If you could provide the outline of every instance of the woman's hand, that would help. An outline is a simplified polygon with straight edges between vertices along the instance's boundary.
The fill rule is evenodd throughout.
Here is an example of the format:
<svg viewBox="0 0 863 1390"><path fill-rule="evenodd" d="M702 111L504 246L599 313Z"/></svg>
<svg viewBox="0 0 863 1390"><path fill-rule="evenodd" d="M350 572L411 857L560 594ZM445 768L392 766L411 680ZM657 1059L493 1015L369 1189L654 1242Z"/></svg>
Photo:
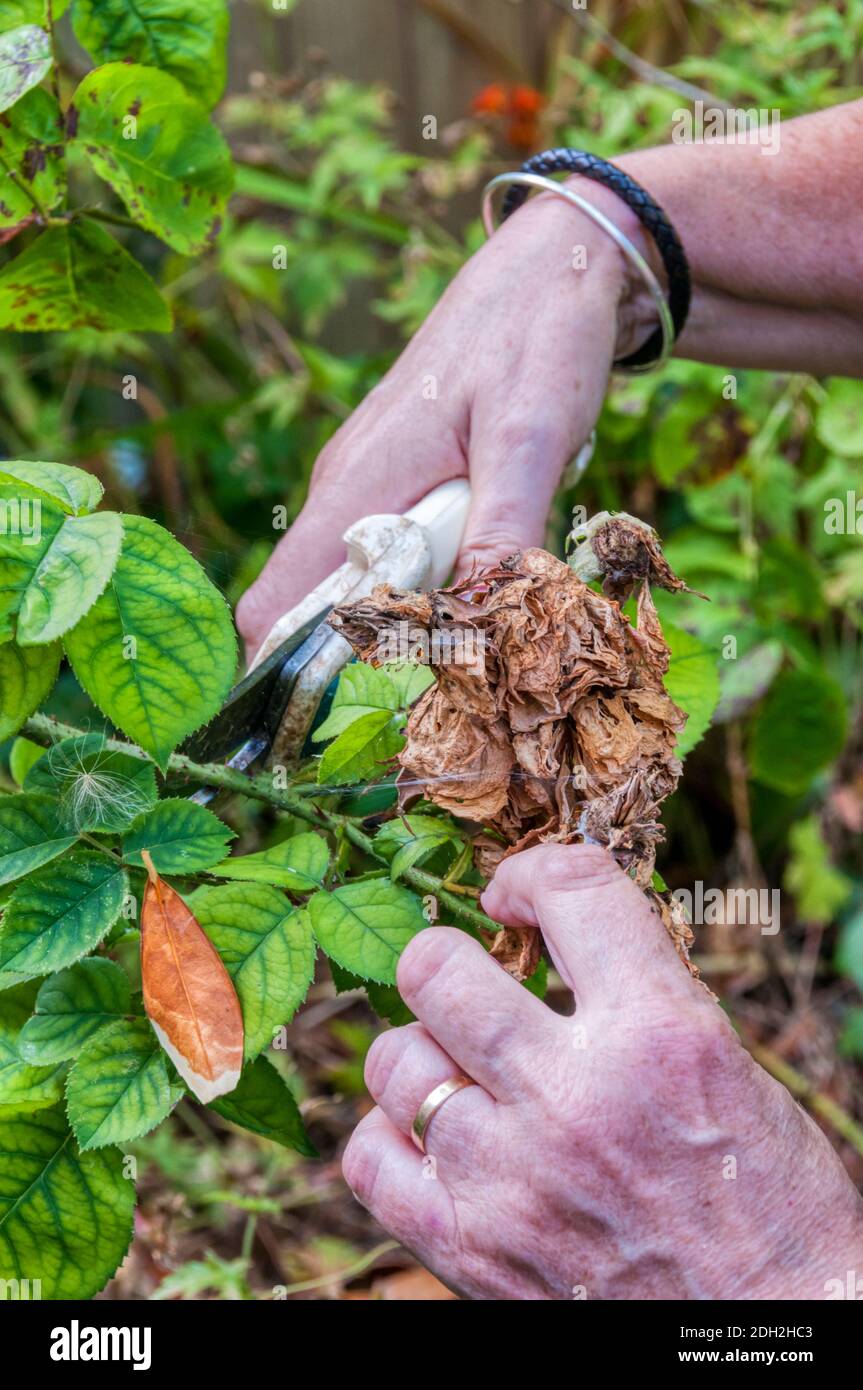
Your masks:
<svg viewBox="0 0 863 1390"><path fill-rule="evenodd" d="M398 987L420 1022L380 1035L368 1054L365 1080L378 1105L357 1127L342 1162L348 1184L379 1221L456 1291L478 1299L710 1299L825 1298L829 1281L863 1269L863 1205L828 1141L787 1092L752 1061L717 1004L683 968L656 914L605 851L591 847L542 846L504 861L482 900L490 916L503 923L537 925L578 1006L573 1017L560 1017L506 975L468 935L448 928L425 929L407 947L399 963ZM424 1159L408 1137L416 1111L436 1085L462 1071L478 1082L448 1098L429 1123Z"/></svg>
<svg viewBox="0 0 863 1390"><path fill-rule="evenodd" d="M388 374L326 446L315 467L309 498L298 519L236 611L251 656L273 623L344 559L341 536L349 524L367 513L404 511L438 483L469 474L475 498L458 571L541 541L550 502L566 463L588 438L601 406L611 361L641 345L656 324L650 297L613 242L588 218L554 195L542 194L523 207L469 261ZM782 124L781 150L771 159L750 142L668 145L624 156L615 161L646 187L671 218L686 249L692 274L694 299L677 354L723 365L863 376L863 281L858 211L863 185L863 100ZM576 177L567 182L614 221L662 277L656 248L626 204L603 186Z"/></svg>
<svg viewBox="0 0 863 1390"><path fill-rule="evenodd" d="M624 260L613 242L582 214L552 195L544 195L516 213L466 265L393 367L327 445L316 463L307 504L259 578L241 600L236 617L251 657L274 622L344 559L343 532L357 518L374 512L402 512L444 480L470 475L473 503L458 570L465 573L474 557L485 563L520 548L541 543L552 498L566 464L588 438L601 407L612 357L627 346L638 330L619 309L629 292ZM639 223L614 195L601 188L593 195L646 251Z"/></svg>

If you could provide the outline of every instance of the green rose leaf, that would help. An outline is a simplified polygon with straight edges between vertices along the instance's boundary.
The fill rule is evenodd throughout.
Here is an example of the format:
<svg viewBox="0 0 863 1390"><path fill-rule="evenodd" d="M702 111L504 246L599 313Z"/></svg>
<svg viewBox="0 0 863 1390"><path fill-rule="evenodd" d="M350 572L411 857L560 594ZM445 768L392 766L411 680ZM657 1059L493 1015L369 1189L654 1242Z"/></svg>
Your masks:
<svg viewBox="0 0 863 1390"><path fill-rule="evenodd" d="M452 844L452 838L446 835L427 835L415 838L404 845L396 852L390 864L390 877L394 883L400 878L411 868L421 863L444 844Z"/></svg>
<svg viewBox="0 0 863 1390"><path fill-rule="evenodd" d="M19 1054L27 1061L43 1065L64 1061L79 1054L84 1044L104 1026L131 1012L130 983L125 971L111 961L91 956L56 974L42 984L35 1001L35 1013L23 1026L18 1041Z"/></svg>
<svg viewBox="0 0 863 1390"><path fill-rule="evenodd" d="M0 121L0 166L4 173L0 190L0 228L12 227L33 215L34 208L26 190L30 190L43 209L50 211L62 201L66 189L65 162L63 158L64 134L58 105L45 89L34 87L21 98L4 121Z"/></svg>
<svg viewBox="0 0 863 1390"><path fill-rule="evenodd" d="M56 803L48 796L26 793L0 799L0 884L5 884L30 873L60 855L75 843L77 837L61 819Z"/></svg>
<svg viewBox="0 0 863 1390"><path fill-rule="evenodd" d="M100 709L163 767L179 742L219 710L230 687L236 665L236 641L228 606L193 557L163 528L145 517L124 517L124 539L120 557L108 588L78 625L65 638L66 650L78 680Z"/></svg>
<svg viewBox="0 0 863 1390"><path fill-rule="evenodd" d="M672 486L682 474L692 469L703 460L707 450L725 443L724 427L717 417L714 399L705 386L698 386L674 397L656 422L652 422L650 434L651 469L659 482L666 486Z"/></svg>
<svg viewBox="0 0 863 1390"><path fill-rule="evenodd" d="M307 893L320 887L329 864L329 850L325 841L313 832L305 832L294 836L264 851L244 856L236 856L225 861L211 870L214 875L235 880L266 883L299 893Z"/></svg>
<svg viewBox="0 0 863 1390"><path fill-rule="evenodd" d="M275 1029L288 1022L306 996L314 975L315 945L308 913L294 910L282 894L265 884L249 883L206 888L195 895L194 915L218 952L235 985L243 1013L246 1059L252 1059L272 1042Z"/></svg>
<svg viewBox="0 0 863 1390"><path fill-rule="evenodd" d="M402 998L395 985L384 985L371 981L366 981L365 986L369 1003L376 1014L396 1027L415 1021L415 1017Z"/></svg>
<svg viewBox="0 0 863 1390"><path fill-rule="evenodd" d="M68 517L59 505L22 481L0 475L0 611L0 624L8 627L10 618L19 612L36 569L62 528Z"/></svg>
<svg viewBox="0 0 863 1390"><path fill-rule="evenodd" d="M336 962L331 960L330 969L336 990L339 994L352 989L361 988L365 990L370 1005L377 1015L397 1027L416 1020L415 1017L405 1003L394 985L383 985L373 981L366 981L339 966Z"/></svg>
<svg viewBox="0 0 863 1390"><path fill-rule="evenodd" d="M674 702L688 714L687 724L679 736L675 751L678 757L684 757L700 740L710 725L720 694L720 682L716 653L701 640L685 630L664 624L663 631L671 652L668 670L664 680L666 691Z"/></svg>
<svg viewBox="0 0 863 1390"><path fill-rule="evenodd" d="M71 964L97 946L119 915L126 889L126 877L120 866L106 855L85 851L72 855L51 868L34 875L16 889L6 907L0 932L0 969L25 977L44 975Z"/></svg>
<svg viewBox="0 0 863 1390"><path fill-rule="evenodd" d="M153 281L111 235L96 223L81 218L63 227L47 228L28 248L0 271L0 328L15 331L47 331L91 328L100 330L169 331L172 325L171 311Z"/></svg>
<svg viewBox="0 0 863 1390"><path fill-rule="evenodd" d="M458 843L463 843L463 835L457 826L442 818L426 814L409 812L384 823L375 835L375 847L388 858L398 850L422 838L433 837L440 840L448 839Z"/></svg>
<svg viewBox="0 0 863 1390"><path fill-rule="evenodd" d="M147 1133L163 1120L185 1092L184 1086L170 1081L165 1055L149 1022L143 1019L119 1020L100 1030L83 1048L69 1074L67 1085L67 1103L69 1119L82 1151L103 1147L108 1144L128 1141Z"/></svg>
<svg viewBox="0 0 863 1390"><path fill-rule="evenodd" d="M0 644L0 742L14 733L37 708L52 690L58 675L61 651L59 642L39 647L19 647L15 642Z"/></svg>
<svg viewBox="0 0 863 1390"><path fill-rule="evenodd" d="M765 540L759 548L759 573L753 596L753 605L760 618L763 628L769 631L780 628L784 620L793 619L815 622L826 615L827 607L824 591L825 577L817 561L788 538L775 536Z"/></svg>
<svg viewBox="0 0 863 1390"><path fill-rule="evenodd" d="M0 1279L40 1279L43 1300L88 1300L102 1288L123 1259L131 1238L135 1195L133 1183L123 1176L123 1157L117 1149L83 1155L76 1144L61 1106L0 1123Z"/></svg>
<svg viewBox="0 0 863 1390"><path fill-rule="evenodd" d="M57 501L66 512L78 516L92 511L99 505L104 489L98 478L76 467L52 462L24 461L3 461L0 465L0 481L15 480L23 482L29 487Z"/></svg>
<svg viewBox="0 0 863 1390"><path fill-rule="evenodd" d="M320 891L310 899L308 907L315 935L323 950L339 964L361 977L385 984L395 984L397 961L406 943L427 924L418 899L409 891L388 881L378 879L346 884L331 891Z"/></svg>
<svg viewBox="0 0 863 1390"><path fill-rule="evenodd" d="M48 23L48 0L0 0L0 32L25 24L35 24L47 29ZM51 7L52 17L55 22L68 8L70 0L54 0Z"/></svg>
<svg viewBox="0 0 863 1390"><path fill-rule="evenodd" d="M197 872L208 868L223 858L229 840L234 838L234 832L206 808L184 799L168 799L162 801L136 821L123 839L123 855L126 863L142 866L141 850L149 850L156 870L162 874L183 874Z"/></svg>
<svg viewBox="0 0 863 1390"><path fill-rule="evenodd" d="M106 586L119 556L122 540L121 516L108 511L89 515L67 518L35 569L23 597L18 619L17 640L23 646L49 643L63 635L90 609Z"/></svg>
<svg viewBox="0 0 863 1390"><path fill-rule="evenodd" d="M54 1104L63 1096L63 1068L58 1066L34 1065L20 1051L20 1032L31 1011L33 986L26 984L7 990L0 999L0 1119L22 1112L31 1112Z"/></svg>
<svg viewBox="0 0 863 1390"><path fill-rule="evenodd" d="M118 832L125 830L133 821L157 802L158 794L154 767L138 758L106 748L104 738L100 733L75 736L60 740L26 773L24 790L51 794L59 799L59 812L65 824L79 832L86 831Z"/></svg>
<svg viewBox="0 0 863 1390"><path fill-rule="evenodd" d="M121 517L111 512L71 517L57 501L13 475L0 473L0 504L2 520L0 531L0 612L5 620L18 613L16 636L20 646L42 645L54 641L88 611L107 583L118 556L122 538Z"/></svg>
<svg viewBox="0 0 863 1390"><path fill-rule="evenodd" d="M317 1152L306 1133L296 1100L287 1085L273 1065L264 1056L259 1058L244 1068L238 1085L232 1093L211 1103L208 1107L232 1123L309 1157L317 1157Z"/></svg>
<svg viewBox="0 0 863 1390"><path fill-rule="evenodd" d="M214 242L223 223L227 200L233 185L233 169L229 147L200 104L188 95L179 81L168 73L137 64L109 63L87 74L73 97L77 119L76 142L82 146L96 172L114 189L135 221L184 255L201 254Z"/></svg>
<svg viewBox="0 0 863 1390"><path fill-rule="evenodd" d="M52 66L51 42L48 34L35 24L25 24L0 35L0 113L11 107L27 92L41 82Z"/></svg>
<svg viewBox="0 0 863 1390"><path fill-rule="evenodd" d="M804 793L817 773L839 755L844 743L846 728L846 712L842 689L832 678L818 670L788 670L779 674L756 713L749 742L748 757L751 776L756 780L792 797Z"/></svg>
<svg viewBox="0 0 863 1390"><path fill-rule="evenodd" d="M357 662L346 667L341 674L328 716L315 730L312 735L313 740L318 742L337 737L358 720L385 711L389 717L403 708L397 682L382 670Z"/></svg>
<svg viewBox="0 0 863 1390"><path fill-rule="evenodd" d="M225 50L229 24L227 9L222 0L76 0L72 25L79 43L99 62L128 59L171 74L207 107L215 105L224 90L226 74Z"/></svg>
<svg viewBox="0 0 863 1390"><path fill-rule="evenodd" d="M333 742L325 751L318 766L317 779L320 784L339 786L354 784L366 776L381 776L384 770L383 765L402 749L404 740L399 728L399 715L394 716L389 710L380 710L365 714L353 721Z"/></svg>
<svg viewBox="0 0 863 1390"><path fill-rule="evenodd" d="M24 737L18 737L13 743L9 756L10 773L19 786L23 786L27 774L32 767L46 752L45 748Z"/></svg>
<svg viewBox="0 0 863 1390"><path fill-rule="evenodd" d="M400 709L408 709L435 681L435 675L429 666L405 661L387 664L380 668L395 685Z"/></svg>

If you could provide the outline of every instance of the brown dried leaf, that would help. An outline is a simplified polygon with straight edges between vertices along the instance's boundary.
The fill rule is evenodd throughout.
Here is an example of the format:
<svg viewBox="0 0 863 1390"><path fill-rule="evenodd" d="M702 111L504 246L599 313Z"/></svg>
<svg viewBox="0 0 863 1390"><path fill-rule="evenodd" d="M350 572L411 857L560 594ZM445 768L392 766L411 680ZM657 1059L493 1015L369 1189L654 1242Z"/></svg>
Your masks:
<svg viewBox="0 0 863 1390"><path fill-rule="evenodd" d="M682 903L667 891L661 893L650 887L646 893L659 912L665 926L679 954L687 965L691 973L697 976L697 970L690 960L689 952L694 940L694 934Z"/></svg>
<svg viewBox="0 0 863 1390"><path fill-rule="evenodd" d="M157 873L147 850L141 852L149 876L141 914L141 965L145 1009L162 1046L195 1096L204 1103L235 1090L242 1066L244 1041L242 1012L235 988L218 954L182 898Z"/></svg>
<svg viewBox="0 0 863 1390"><path fill-rule="evenodd" d="M542 940L540 932L535 927L521 926L504 926L499 932L485 934L490 944L490 955L510 974L519 982L532 977L539 965L541 957Z"/></svg>
<svg viewBox="0 0 863 1390"><path fill-rule="evenodd" d="M658 911L676 949L691 975L700 980L699 968L690 959L690 950L694 942L694 934L683 904L667 890L660 893L651 887L646 889L647 896ZM711 997L718 1002L717 997L702 979L701 983Z"/></svg>

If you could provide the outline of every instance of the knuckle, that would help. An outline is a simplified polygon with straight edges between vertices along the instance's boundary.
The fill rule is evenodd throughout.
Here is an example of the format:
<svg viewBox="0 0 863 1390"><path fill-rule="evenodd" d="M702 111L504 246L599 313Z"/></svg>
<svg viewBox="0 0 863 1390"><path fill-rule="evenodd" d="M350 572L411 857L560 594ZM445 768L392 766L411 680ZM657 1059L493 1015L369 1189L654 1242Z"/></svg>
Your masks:
<svg viewBox="0 0 863 1390"><path fill-rule="evenodd" d="M380 1034L373 1042L366 1056L364 1067L365 1085L377 1101L385 1096L392 1077L402 1067L407 1052L417 1040L418 1035L425 1032L418 1023L413 1023Z"/></svg>
<svg viewBox="0 0 863 1390"><path fill-rule="evenodd" d="M684 1053L701 1073L719 1073L745 1054L733 1029L718 1005L706 1002L704 1007L689 1009L685 1012L682 1025L678 1025L678 1030L682 1035Z"/></svg>
<svg viewBox="0 0 863 1390"><path fill-rule="evenodd" d="M517 535L510 525L502 525L485 525L480 535L467 542L464 553L460 559L457 569L459 574L467 574L473 565L484 568L520 551L525 547L524 535Z"/></svg>
<svg viewBox="0 0 863 1390"><path fill-rule="evenodd" d="M325 446L317 457L310 475L307 500L303 510L319 508L335 501L344 490L350 475L343 450L332 441Z"/></svg>
<svg viewBox="0 0 863 1390"><path fill-rule="evenodd" d="M333 472L338 470L341 453L338 443L338 433L323 446L317 456L313 466L310 481L310 487L316 487L325 481Z"/></svg>
<svg viewBox="0 0 863 1390"><path fill-rule="evenodd" d="M537 847L535 871L540 891L547 893L598 888L623 881L625 877L607 850L597 845L549 845Z"/></svg>
<svg viewBox="0 0 863 1390"><path fill-rule="evenodd" d="M718 1094L729 1084L734 1085L749 1060L732 1027L719 1007L705 1001L681 1007L678 1002L665 1001L643 1020L640 1030L627 1030L628 1048L634 1064L649 1071L656 1089L668 1089L678 1096L704 1090Z"/></svg>
<svg viewBox="0 0 863 1390"><path fill-rule="evenodd" d="M383 1150L381 1144L376 1139L374 1131L358 1128L349 1141L342 1158L342 1174L349 1188L364 1205L369 1206L373 1199L383 1159Z"/></svg>
<svg viewBox="0 0 863 1390"><path fill-rule="evenodd" d="M417 934L404 949L397 965L397 987L405 999L417 999L427 986L440 983L441 975L449 977L456 957L460 956L474 944L458 929L447 927L435 927L425 929Z"/></svg>
<svg viewBox="0 0 863 1390"><path fill-rule="evenodd" d="M503 460L539 460L545 465L550 458L563 454L566 450L566 442L560 430L547 423L517 417L501 421L494 432L494 443Z"/></svg>

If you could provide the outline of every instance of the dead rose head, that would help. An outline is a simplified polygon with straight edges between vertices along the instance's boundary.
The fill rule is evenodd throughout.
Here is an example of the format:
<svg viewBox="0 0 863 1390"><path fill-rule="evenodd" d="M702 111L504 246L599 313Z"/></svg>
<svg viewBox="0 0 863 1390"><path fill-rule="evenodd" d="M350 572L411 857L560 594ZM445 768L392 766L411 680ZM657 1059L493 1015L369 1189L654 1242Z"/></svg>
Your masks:
<svg viewBox="0 0 863 1390"><path fill-rule="evenodd" d="M380 630L403 620L429 632L474 628L485 652L481 667L431 661L437 679L410 711L401 763L405 805L420 795L475 826L474 846L478 865L489 876L503 856L541 842L604 844L644 889L650 891L656 847L663 835L659 807L680 779L681 765L673 750L686 718L663 688L669 655L651 594L651 583L674 591L686 588L663 559L654 531L632 518L604 516L585 536L575 558L603 577L603 593L596 592L573 568L540 549L526 550L448 589L409 595L380 586L367 598L337 609L331 620L364 659L375 660ZM621 612L621 603L636 591L636 626ZM687 945L679 925L663 910L679 948ZM523 958L513 973L525 973Z"/></svg>

